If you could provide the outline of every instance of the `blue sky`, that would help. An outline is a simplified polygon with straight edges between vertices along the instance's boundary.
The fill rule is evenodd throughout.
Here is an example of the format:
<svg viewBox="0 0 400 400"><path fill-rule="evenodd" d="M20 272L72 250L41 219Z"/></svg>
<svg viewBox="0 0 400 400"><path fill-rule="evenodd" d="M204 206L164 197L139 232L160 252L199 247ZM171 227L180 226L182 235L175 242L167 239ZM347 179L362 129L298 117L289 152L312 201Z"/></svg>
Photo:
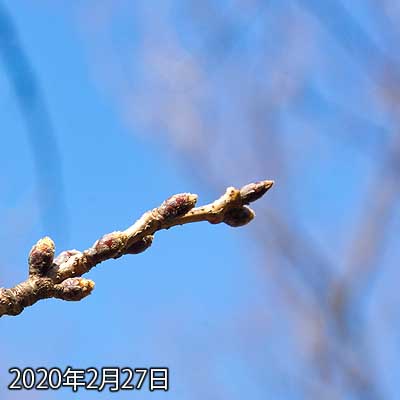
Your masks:
<svg viewBox="0 0 400 400"><path fill-rule="evenodd" d="M201 111L217 123L210 136L213 141L220 126L239 133L250 129L242 115L242 105L266 80L286 82L306 65L300 95L280 108L272 120L287 151L284 162L298 166L284 178L286 164L272 176L256 176L261 170L244 164L231 174L241 176L228 184L241 185L247 173L256 179L275 178L279 185L261 201L288 206L288 219L298 217L296 221L334 262L337 269L344 268L341 257L355 231L365 203L368 184L375 179L385 143L393 130L391 115L375 102L379 88L370 84L365 69L369 52L358 52L364 41L357 27L352 29L329 6L332 2L302 1L270 2L247 13L235 10L235 2L218 2L212 24L189 18L193 4L176 0L158 3L159 9L140 1L132 12L129 2L3 2L14 21L21 43L39 83L58 145L62 179L50 168L46 172L50 188L37 185L34 156L23 116L5 67L0 63L0 118L3 135L0 150L0 241L0 286L10 287L26 278L28 249L42 236L52 235L58 249L85 249L105 233L124 228L172 194L185 191L198 193L200 204L214 199L216 187L207 185L208 172L201 172L202 165L191 165L179 153L167 134L168 124L157 123L158 103L154 106L154 126L141 130L121 98L135 88L154 99L169 86L157 86L153 68L139 50L142 42L168 54L174 33L182 43L184 59L204 61L212 86ZM78 304L53 299L39 302L17 317L1 317L0 392L1 399L69 399L72 391L18 393L5 390L12 377L8 372L9 367L132 367L169 366L171 386L170 393L141 391L140 398L192 399L262 399L267 393L279 398L301 398L296 379L314 380L302 349L286 315L281 315L275 282L261 282L264 266L278 262L256 245L248 227L236 229L202 223L159 232L150 251L103 263L86 275L97 283L93 294ZM370 348L383 382L395 394L399 377L392 351L398 323L395 283L398 277L393 249L399 244L394 235L384 250L373 295L364 299L370 318L367 335L379 345ZM373 8L365 7L362 0L347 5L349 13L383 50L393 54L393 43L380 36ZM226 157L234 159L241 151L246 154L246 135L232 136L232 140L219 139L226 148ZM285 22L306 21L306 32L299 32L294 45L285 35L291 26L275 26L282 16ZM48 189L65 203L42 210L39 196ZM180 101L180 90L190 96L192 88L184 75L171 90L173 99ZM110 398L110 393L79 391L79 399ZM226 38L219 30L218 18L229 23ZM122 399L140 395L122 391L112 396ZM274 75L263 69L266 64L280 70ZM216 157L214 169L229 167ZM291 52L287 63L278 64L285 52ZM110 24L104 31L98 27L105 21ZM48 143L43 143L42 152L50 151ZM244 81L235 82L235 71ZM266 151L266 159L275 156ZM319 19L311 18L318 11Z"/></svg>
<svg viewBox="0 0 400 400"><path fill-rule="evenodd" d="M167 394L142 392L139 398L189 398L194 383L207 385L208 379L217 389L220 378L225 381L242 369L234 331L226 332L226 324L235 326L238 307L244 313L259 296L256 279L246 273L243 258L248 239L241 229L234 230L227 227L198 224L158 234L151 250L143 254L105 263L88 274L96 283L94 294L78 304L53 300L43 301L28 309L18 318L2 318L1 341L8 344L1 349L0 391L3 399L20 399L22 394L4 389L11 379L8 367L65 367L69 365L79 368L110 366L148 367L153 365L168 366L171 372L171 392ZM116 112L89 72L86 56L73 14L65 7L60 10L31 3L7 4L18 30L21 41L41 85L60 150L66 210L67 236L62 229L53 235L59 250L70 248L85 249L104 233L126 227L148 209L157 205L173 193L184 191L198 192L198 187L167 146L160 146L156 140L135 136L122 125ZM3 245L0 260L2 285L8 287L26 278L26 258L31 245L39 238L49 233L43 225L38 209L33 158L19 108L7 78L1 68L0 81L2 95L0 111L3 135L0 158L2 171L0 213L4 222L0 230ZM35 392L23 393L24 398L38 399L71 398L70 389L55 392ZM261 395L251 376L243 376L244 391ZM79 398L110 398L107 392L102 394L80 391ZM200 192L200 202L212 200L210 193ZM119 398L132 398L132 392L113 395Z"/></svg>

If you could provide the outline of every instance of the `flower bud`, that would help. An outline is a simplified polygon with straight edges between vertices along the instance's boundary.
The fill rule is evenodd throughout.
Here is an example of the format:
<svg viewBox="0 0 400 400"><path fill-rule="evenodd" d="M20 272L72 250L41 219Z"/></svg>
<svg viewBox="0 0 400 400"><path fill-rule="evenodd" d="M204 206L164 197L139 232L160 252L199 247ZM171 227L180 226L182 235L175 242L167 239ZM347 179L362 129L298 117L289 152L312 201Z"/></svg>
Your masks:
<svg viewBox="0 0 400 400"><path fill-rule="evenodd" d="M62 252L54 259L53 263L58 266L67 262L69 259L71 257L78 254L81 254L81 252L77 250L68 250Z"/></svg>
<svg viewBox="0 0 400 400"><path fill-rule="evenodd" d="M124 253L127 254L138 254L143 252L149 248L152 244L153 239L153 235L148 235L143 238L139 241L134 243L126 249Z"/></svg>
<svg viewBox="0 0 400 400"><path fill-rule="evenodd" d="M56 297L68 301L78 301L89 295L93 290L95 285L93 281L79 277L75 277L73 278L69 278L58 284L54 286L55 293L54 297Z"/></svg>
<svg viewBox="0 0 400 400"><path fill-rule="evenodd" d="M263 196L273 185L275 181L265 180L267 181L262 181L254 183L251 183L243 187L240 191L240 196L241 194L242 201L244 204L248 204L257 200Z"/></svg>
<svg viewBox="0 0 400 400"><path fill-rule="evenodd" d="M39 240L32 248L29 254L28 262L29 264L29 275L35 275L42 276L46 274L50 268L52 264L54 256L55 250L55 245L51 238L46 237Z"/></svg>
<svg viewBox="0 0 400 400"><path fill-rule="evenodd" d="M118 255L120 251L124 246L126 242L126 235L122 232L117 231L105 235L97 241L95 243L93 246L93 249L95 253L96 260L101 261L99 260L104 260Z"/></svg>
<svg viewBox="0 0 400 400"><path fill-rule="evenodd" d="M232 209L225 213L223 221L227 224L233 227L239 227L245 225L251 221L255 216L255 214L253 210L247 206L243 206L241 207Z"/></svg>
<svg viewBox="0 0 400 400"><path fill-rule="evenodd" d="M164 221L170 220L176 217L184 215L194 207L197 201L197 195L192 194L188 193L181 193L172 196L163 202L158 209L158 214L162 217Z"/></svg>

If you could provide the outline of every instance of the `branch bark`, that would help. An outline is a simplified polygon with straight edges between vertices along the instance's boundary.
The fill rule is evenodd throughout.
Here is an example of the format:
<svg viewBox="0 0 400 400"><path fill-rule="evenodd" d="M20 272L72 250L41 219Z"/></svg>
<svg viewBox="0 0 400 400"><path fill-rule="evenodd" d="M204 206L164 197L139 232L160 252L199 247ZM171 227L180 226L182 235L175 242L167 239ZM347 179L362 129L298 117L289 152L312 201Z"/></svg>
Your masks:
<svg viewBox="0 0 400 400"><path fill-rule="evenodd" d="M194 222L207 221L213 224L224 223L234 227L242 226L248 223L254 218L255 214L248 204L261 198L273 185L273 181L268 180L249 184L239 189L230 186L221 197L212 203L204 206L195 208L197 195L186 193L177 194L164 201L159 207L147 212L126 230L113 232L105 235L94 243L92 247L82 252L77 250L64 251L55 258L55 244L48 236L39 240L31 249L28 260L29 268L29 274L28 279L12 288L0 288L0 317L4 315L18 315L27 307L42 299L49 298L57 298L69 301L78 301L89 295L94 287L94 282L81 277L95 266L108 259L115 259L127 254L137 254L143 252L151 246L154 235L157 231L175 226Z"/></svg>

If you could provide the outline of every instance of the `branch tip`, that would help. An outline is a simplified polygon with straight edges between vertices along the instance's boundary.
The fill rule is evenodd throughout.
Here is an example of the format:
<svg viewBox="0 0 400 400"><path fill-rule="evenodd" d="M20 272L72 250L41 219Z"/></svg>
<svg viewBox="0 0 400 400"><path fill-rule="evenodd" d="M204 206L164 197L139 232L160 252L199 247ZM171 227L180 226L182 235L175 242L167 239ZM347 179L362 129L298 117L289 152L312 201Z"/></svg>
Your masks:
<svg viewBox="0 0 400 400"><path fill-rule="evenodd" d="M254 183L251 183L241 188L240 192L242 200L244 204L248 204L257 200L263 196L274 184L274 180L265 180Z"/></svg>

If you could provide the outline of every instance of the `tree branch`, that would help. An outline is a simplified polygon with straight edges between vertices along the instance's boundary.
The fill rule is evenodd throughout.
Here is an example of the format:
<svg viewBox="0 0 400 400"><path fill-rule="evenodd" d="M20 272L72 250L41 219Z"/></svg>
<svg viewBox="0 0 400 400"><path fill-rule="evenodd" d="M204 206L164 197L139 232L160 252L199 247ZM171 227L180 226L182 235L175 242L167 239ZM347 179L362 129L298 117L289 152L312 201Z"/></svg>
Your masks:
<svg viewBox="0 0 400 400"><path fill-rule="evenodd" d="M229 187L223 196L212 203L201 207L194 208L197 200L197 195L186 193L177 194L164 201L159 207L147 212L131 226L124 231L117 231L105 235L94 243L92 247L82 252L75 250L63 251L54 260L55 250L54 242L48 237L39 240L31 249L28 260L29 268L29 276L27 280L10 289L0 288L0 316L7 315L18 315L27 307L42 299L53 297L70 301L78 301L89 295L94 287L94 282L80 277L99 263L112 258L116 259L127 254L137 254L143 252L151 246L154 234L159 230L168 229L174 226L195 222L206 221L215 224L223 222L234 227L242 226L248 223L254 218L255 214L248 204L261 198L273 185L273 181L267 180L247 185L240 189Z"/></svg>

